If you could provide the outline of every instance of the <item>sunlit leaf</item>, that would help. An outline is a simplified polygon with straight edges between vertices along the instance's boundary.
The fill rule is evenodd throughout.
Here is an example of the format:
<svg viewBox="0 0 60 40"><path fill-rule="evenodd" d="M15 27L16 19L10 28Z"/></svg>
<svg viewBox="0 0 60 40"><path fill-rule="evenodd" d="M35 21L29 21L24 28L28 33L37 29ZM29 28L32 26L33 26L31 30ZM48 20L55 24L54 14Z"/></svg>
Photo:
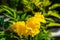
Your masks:
<svg viewBox="0 0 60 40"><path fill-rule="evenodd" d="M57 11L48 11L48 15L50 15L56 17L60 19L60 13L59 15Z"/></svg>
<svg viewBox="0 0 60 40"><path fill-rule="evenodd" d="M60 27L60 24L58 23L57 23L52 22L48 24L47 27L57 26Z"/></svg>
<svg viewBox="0 0 60 40"><path fill-rule="evenodd" d="M56 22L51 18L46 18L47 21L52 22Z"/></svg>
<svg viewBox="0 0 60 40"><path fill-rule="evenodd" d="M54 9L58 7L60 7L60 4L56 3L57 4L53 4L50 8L49 6L49 9Z"/></svg>

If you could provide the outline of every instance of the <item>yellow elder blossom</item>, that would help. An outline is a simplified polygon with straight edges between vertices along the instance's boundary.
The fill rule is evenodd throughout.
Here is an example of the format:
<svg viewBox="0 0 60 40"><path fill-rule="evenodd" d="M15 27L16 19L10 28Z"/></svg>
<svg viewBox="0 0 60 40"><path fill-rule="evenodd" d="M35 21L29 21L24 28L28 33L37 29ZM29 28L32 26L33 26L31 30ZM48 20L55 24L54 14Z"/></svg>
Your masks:
<svg viewBox="0 0 60 40"><path fill-rule="evenodd" d="M24 21L19 21L17 22L16 22L12 24L12 28L14 31L15 32L19 35L21 36L22 34L23 36L26 30L25 23Z"/></svg>
<svg viewBox="0 0 60 40"><path fill-rule="evenodd" d="M39 33L40 26L40 22L46 23L44 16L43 15L42 16L40 12L36 12L34 16L28 19L27 18L26 24L30 29L31 27L30 35L34 36L33 37Z"/></svg>
<svg viewBox="0 0 60 40"><path fill-rule="evenodd" d="M24 35L25 36L31 35L33 37L37 34L39 33L39 29L37 28L33 29L35 28L31 28L35 26L30 27L26 26L28 25L24 23L26 22L20 21L12 24L12 28L14 31L15 32L20 36ZM40 27L40 26L39 25L39 27Z"/></svg>
<svg viewBox="0 0 60 40"><path fill-rule="evenodd" d="M39 29L35 29L31 31L31 33L32 37L33 37L39 33L41 31Z"/></svg>
<svg viewBox="0 0 60 40"><path fill-rule="evenodd" d="M33 28L40 28L40 21L39 21L34 17L29 18L26 22L27 26Z"/></svg>
<svg viewBox="0 0 60 40"><path fill-rule="evenodd" d="M20 36L25 35L23 36L28 36L29 35L33 37L39 33L40 31L39 32L40 26L40 22L46 23L45 19L44 19L43 15L42 15L38 12L36 13L34 13L36 14L32 17L26 20L28 21L24 22L25 21L19 21L12 24L12 28L14 32L15 32ZM42 20L43 20L43 21L42 22Z"/></svg>
<svg viewBox="0 0 60 40"><path fill-rule="evenodd" d="M40 26L40 22L34 17L30 18L26 21L26 24L29 29L27 30L31 30L29 31L31 36L33 37L39 33Z"/></svg>
<svg viewBox="0 0 60 40"><path fill-rule="evenodd" d="M41 12L36 12L34 16L35 18L36 16L36 19L43 23L46 23L46 21L43 15L41 15Z"/></svg>

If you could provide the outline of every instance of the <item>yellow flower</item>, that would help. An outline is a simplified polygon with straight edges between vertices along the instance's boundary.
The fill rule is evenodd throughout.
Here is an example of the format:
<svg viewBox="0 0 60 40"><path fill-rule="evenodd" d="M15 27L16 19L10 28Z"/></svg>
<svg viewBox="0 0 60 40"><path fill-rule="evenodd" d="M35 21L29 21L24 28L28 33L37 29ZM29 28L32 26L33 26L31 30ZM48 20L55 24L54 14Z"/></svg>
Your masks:
<svg viewBox="0 0 60 40"><path fill-rule="evenodd" d="M40 22L34 17L30 18L26 21L27 26L33 28L40 28Z"/></svg>
<svg viewBox="0 0 60 40"><path fill-rule="evenodd" d="M27 32L33 37L39 33L40 25L40 21L37 20L36 17L32 17L30 18L26 21L26 25L27 25L29 31Z"/></svg>
<svg viewBox="0 0 60 40"><path fill-rule="evenodd" d="M43 23L46 23L46 21L43 15L41 15L41 12L36 12L34 16L35 18L36 16L36 19Z"/></svg>
<svg viewBox="0 0 60 40"><path fill-rule="evenodd" d="M23 36L28 36L29 35L33 37L39 33L40 31L39 32L40 28L40 22L46 23L44 22L46 22L43 15L42 15L38 12L36 13L34 13L36 14L32 17L28 19L27 20L26 22L22 21L19 21L12 24L12 28L14 32L15 32L20 36L25 35Z"/></svg>
<svg viewBox="0 0 60 40"><path fill-rule="evenodd" d="M30 35L33 37L37 35L37 33L38 35L40 31L38 30L40 29L33 29L32 28L31 33Z"/></svg>
<svg viewBox="0 0 60 40"><path fill-rule="evenodd" d="M23 36L26 30L25 23L24 21L19 21L17 22L16 22L12 24L12 28L17 34L21 36L22 34Z"/></svg>

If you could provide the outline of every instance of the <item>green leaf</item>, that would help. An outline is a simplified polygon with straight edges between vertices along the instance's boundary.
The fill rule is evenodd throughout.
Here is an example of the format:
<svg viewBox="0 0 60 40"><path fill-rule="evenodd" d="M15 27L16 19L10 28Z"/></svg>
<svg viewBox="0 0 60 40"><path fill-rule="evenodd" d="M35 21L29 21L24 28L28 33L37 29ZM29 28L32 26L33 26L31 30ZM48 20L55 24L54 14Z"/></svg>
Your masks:
<svg viewBox="0 0 60 40"><path fill-rule="evenodd" d="M45 26L49 27L56 26L60 27L60 24L58 23L50 22L52 23L50 23L47 25Z"/></svg>
<svg viewBox="0 0 60 40"><path fill-rule="evenodd" d="M46 18L47 21L52 22L56 22L51 18Z"/></svg>
<svg viewBox="0 0 60 40"><path fill-rule="evenodd" d="M0 16L0 25L4 30L4 16Z"/></svg>
<svg viewBox="0 0 60 40"><path fill-rule="evenodd" d="M19 15L23 13L23 11L17 11L17 12Z"/></svg>
<svg viewBox="0 0 60 40"><path fill-rule="evenodd" d="M0 31L0 36L3 35L4 35L4 31Z"/></svg>
<svg viewBox="0 0 60 40"><path fill-rule="evenodd" d="M7 6L2 6L4 10L8 12L9 14L15 18L16 18L16 11L11 8L10 8Z"/></svg>
<svg viewBox="0 0 60 40"><path fill-rule="evenodd" d="M22 16L21 14L21 20L24 20L26 16L26 13L25 12Z"/></svg>
<svg viewBox="0 0 60 40"><path fill-rule="evenodd" d="M7 12L9 13L3 14L6 16L14 20L14 21L18 21L19 19L19 15L17 15L17 11L16 11L13 9L7 6L1 6L1 8Z"/></svg>
<svg viewBox="0 0 60 40"><path fill-rule="evenodd" d="M28 38L28 40L32 40L32 36L29 35Z"/></svg>
<svg viewBox="0 0 60 40"><path fill-rule="evenodd" d="M9 13L12 17L13 16L12 12L7 8L7 5L6 7L2 6L2 9Z"/></svg>
<svg viewBox="0 0 60 40"><path fill-rule="evenodd" d="M38 40L38 36L37 34L34 38L34 40Z"/></svg>
<svg viewBox="0 0 60 40"><path fill-rule="evenodd" d="M1 38L0 40L5 40L5 38Z"/></svg>
<svg viewBox="0 0 60 40"><path fill-rule="evenodd" d="M49 10L54 9L58 7L60 7L60 4L53 4L50 8L49 6Z"/></svg>
<svg viewBox="0 0 60 40"><path fill-rule="evenodd" d="M44 0L42 1L43 5L44 6L48 6L52 3L48 0Z"/></svg>
<svg viewBox="0 0 60 40"><path fill-rule="evenodd" d="M60 13L59 15L57 11L48 11L48 15L50 15L56 17L60 19Z"/></svg>
<svg viewBox="0 0 60 40"><path fill-rule="evenodd" d="M4 39L5 35L4 31L0 31L0 40L5 40L5 37Z"/></svg>
<svg viewBox="0 0 60 40"><path fill-rule="evenodd" d="M18 15L16 19L17 21L21 19L20 18Z"/></svg>
<svg viewBox="0 0 60 40"><path fill-rule="evenodd" d="M4 10L2 9L0 9L0 13L4 12Z"/></svg>
<svg viewBox="0 0 60 40"><path fill-rule="evenodd" d="M30 15L26 15L28 16L24 19L26 20L32 16Z"/></svg>
<svg viewBox="0 0 60 40"><path fill-rule="evenodd" d="M6 16L12 19L14 19L14 18L7 14L3 14Z"/></svg>

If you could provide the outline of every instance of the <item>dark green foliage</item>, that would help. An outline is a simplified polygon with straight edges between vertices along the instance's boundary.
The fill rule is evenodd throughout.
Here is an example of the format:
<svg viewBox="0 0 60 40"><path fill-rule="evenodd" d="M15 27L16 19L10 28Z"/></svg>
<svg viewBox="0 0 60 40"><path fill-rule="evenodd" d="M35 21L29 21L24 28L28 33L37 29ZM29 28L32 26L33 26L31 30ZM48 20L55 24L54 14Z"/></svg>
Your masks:
<svg viewBox="0 0 60 40"><path fill-rule="evenodd" d="M55 18L59 19L60 22L60 16L59 12L54 9L60 7L60 3L54 3L55 1L56 0L52 1L54 0L50 0L50 3L49 0L36 0L38 1L34 0L35 1L31 0L33 1L29 0L0 0L0 16L1 16L5 16L3 18L1 17L0 18L0 40L55 40L49 35L51 35L50 32L51 31L46 29L49 27L55 26L60 27L60 23L56 22L56 20L54 20L54 18L57 19ZM38 34L34 37L28 36L29 37L22 36L22 37L18 35L16 34L18 33L13 32L11 28L10 28L12 23L14 22L21 21L25 21L29 18L33 16L35 13L36 12L41 12L42 16L43 14L46 20L46 24L42 23L41 24L40 33ZM5 19L5 18L9 18L9 20L8 21L4 21ZM39 4L39 5L38 6L38 4Z"/></svg>

